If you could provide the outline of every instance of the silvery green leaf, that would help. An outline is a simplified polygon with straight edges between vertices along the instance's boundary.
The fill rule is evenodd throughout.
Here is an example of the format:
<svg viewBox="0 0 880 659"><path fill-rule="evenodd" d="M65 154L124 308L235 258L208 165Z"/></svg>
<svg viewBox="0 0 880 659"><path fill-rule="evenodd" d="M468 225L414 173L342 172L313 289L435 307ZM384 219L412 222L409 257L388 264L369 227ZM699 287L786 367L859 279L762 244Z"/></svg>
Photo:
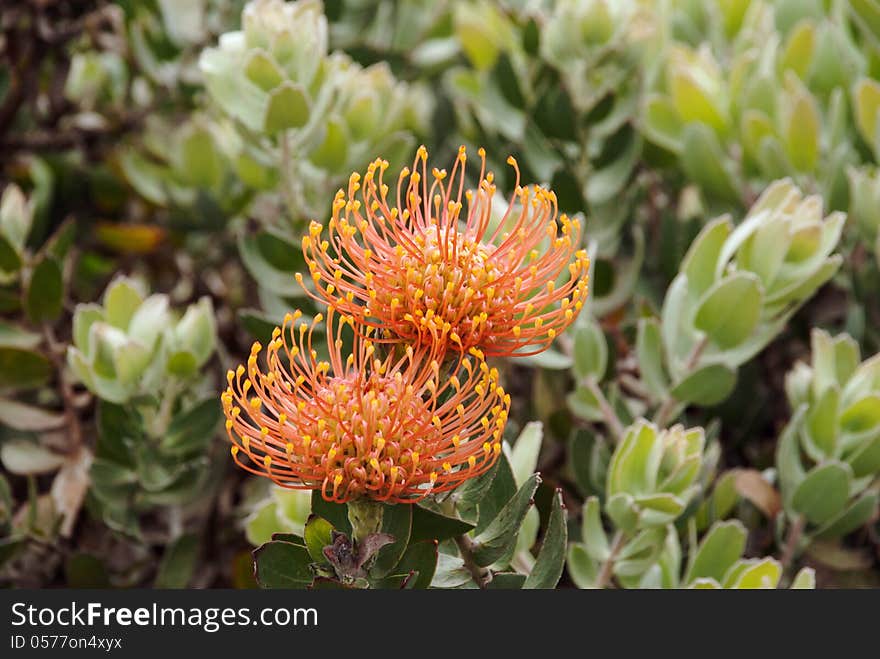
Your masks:
<svg viewBox="0 0 880 659"><path fill-rule="evenodd" d="M517 486L522 486L531 474L535 472L543 438L543 427L541 422L529 422L522 430L513 447L510 458L510 463Z"/></svg>
<svg viewBox="0 0 880 659"><path fill-rule="evenodd" d="M865 524L876 515L880 496L877 492L868 491L863 493L845 509L826 523L816 531L816 537L823 538L833 538L845 536L859 528Z"/></svg>
<svg viewBox="0 0 880 659"><path fill-rule="evenodd" d="M36 475L54 472L65 462L65 456L52 452L35 442L25 439L10 439L3 442L0 446L0 461L9 473L20 475Z"/></svg>
<svg viewBox="0 0 880 659"><path fill-rule="evenodd" d="M815 589L816 585L815 570L806 566L800 570L795 577L790 587L792 589Z"/></svg>
<svg viewBox="0 0 880 659"><path fill-rule="evenodd" d="M594 587L599 571L599 563L590 557L583 545L576 543L569 544L567 560L566 561L568 574L577 587L583 589Z"/></svg>
<svg viewBox="0 0 880 659"><path fill-rule="evenodd" d="M583 507L582 538L583 545L588 555L594 560L600 562L607 560L610 554L609 542L601 521L600 504L598 498L593 496L588 498Z"/></svg>
<svg viewBox="0 0 880 659"><path fill-rule="evenodd" d="M720 582L736 561L741 557L745 547L748 532L738 519L714 524L706 534L697 549L696 553L692 555L684 578L684 583L689 584L698 579L711 579Z"/></svg>
<svg viewBox="0 0 880 659"><path fill-rule="evenodd" d="M826 388L821 397L813 403L807 414L801 437L803 441L803 448L812 459L817 462L839 457L838 440L840 432L839 423L839 407L840 391L836 384Z"/></svg>
<svg viewBox="0 0 880 659"><path fill-rule="evenodd" d="M639 318L636 346L636 354L638 359L641 379L648 389L658 400L663 398L667 393L668 381L666 373L663 367L663 348L659 321L653 318Z"/></svg>
<svg viewBox="0 0 880 659"><path fill-rule="evenodd" d="M144 297L141 286L134 281L126 277L118 277L107 287L103 299L103 304L105 311L106 322L110 325L121 330L127 330L130 322L135 312L144 301Z"/></svg>
<svg viewBox="0 0 880 659"><path fill-rule="evenodd" d="M588 321L574 328L574 344L573 348L574 358L573 370L576 378L581 379L588 377L593 377L599 382L604 375L608 364L608 348L604 334L598 324L593 321Z"/></svg>
<svg viewBox="0 0 880 659"><path fill-rule="evenodd" d="M724 363L719 362L705 364L685 376L674 384L670 392L679 401L706 406L718 404L726 398L734 389L737 375L736 371Z"/></svg>
<svg viewBox="0 0 880 659"><path fill-rule="evenodd" d="M723 584L723 588L740 589L776 589L782 574L782 567L779 562L771 558L743 560L727 574Z"/></svg>
<svg viewBox="0 0 880 659"><path fill-rule="evenodd" d="M799 484L792 495L791 504L792 509L798 513L803 514L808 521L818 525L824 524L840 513L845 507L849 494L852 477L852 471L848 464L837 462L829 462L813 468Z"/></svg>
<svg viewBox="0 0 880 659"><path fill-rule="evenodd" d="M706 333L711 340L723 349L735 347L747 339L757 325L761 313L762 289L758 277L750 273L736 273L717 282L703 295L697 307L694 324L697 329Z"/></svg>

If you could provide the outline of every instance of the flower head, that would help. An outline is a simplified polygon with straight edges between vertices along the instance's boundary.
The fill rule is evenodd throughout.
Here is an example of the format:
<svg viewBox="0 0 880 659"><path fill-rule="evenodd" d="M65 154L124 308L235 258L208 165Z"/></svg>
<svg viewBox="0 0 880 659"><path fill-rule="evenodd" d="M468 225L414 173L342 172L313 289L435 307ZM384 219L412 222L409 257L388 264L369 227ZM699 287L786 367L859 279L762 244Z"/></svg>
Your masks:
<svg viewBox="0 0 880 659"><path fill-rule="evenodd" d="M313 222L303 241L303 250L318 297L343 314L356 317L359 326L376 328L378 341L399 341L418 346L435 344L464 353L476 346L488 356L533 354L544 350L573 320L587 296L588 256L580 248L580 221L559 213L555 193L539 186L521 187L516 160L507 159L516 172L516 188L502 217L496 223L492 210L496 188L492 172L486 172L485 152L480 148L480 181L477 190L465 190L466 150L461 146L450 175L434 167L428 174L427 150L419 148L412 170L405 168L398 177L395 201L389 200L389 187L382 179L389 162L375 159L362 177L353 173L346 192L340 189L334 200L326 238L323 225ZM568 276L559 286L557 281L565 270Z"/></svg>
<svg viewBox="0 0 880 659"><path fill-rule="evenodd" d="M332 308L327 313L328 360L321 361L311 343L315 326L322 321L320 313L311 324L299 322L301 313L288 314L282 327L276 329L265 351L265 371L257 364L263 347L254 343L248 363L227 374L229 386L222 398L234 460L242 467L292 489L319 489L325 499L343 502L363 496L393 503L411 503L433 494L453 489L467 479L480 475L493 465L501 450L501 436L508 414L510 398L498 383L498 370L488 367L478 349L461 358L450 372L440 365L437 348L396 348L383 357L368 328L354 335L352 352L343 358L343 328L355 319L343 316L336 325Z"/></svg>

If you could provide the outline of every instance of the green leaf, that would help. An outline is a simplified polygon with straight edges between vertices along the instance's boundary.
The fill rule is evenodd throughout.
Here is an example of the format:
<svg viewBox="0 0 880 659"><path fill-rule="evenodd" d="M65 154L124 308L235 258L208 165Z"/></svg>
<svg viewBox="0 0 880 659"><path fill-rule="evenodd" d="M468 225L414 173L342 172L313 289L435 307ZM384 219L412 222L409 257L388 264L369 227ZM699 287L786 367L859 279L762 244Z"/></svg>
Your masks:
<svg viewBox="0 0 880 659"><path fill-rule="evenodd" d="M726 167L729 160L725 155L715 133L703 123L692 123L685 126L681 161L684 172L689 179L694 181L709 194L725 201L734 202L738 200L737 186L732 175Z"/></svg>
<svg viewBox="0 0 880 659"><path fill-rule="evenodd" d="M174 455L182 455L200 452L207 448L215 436L215 432L222 415L222 409L217 398L212 395L195 404L190 408L179 413L173 418L160 444L163 452Z"/></svg>
<svg viewBox="0 0 880 659"><path fill-rule="evenodd" d="M310 567L311 558L306 547L301 545L280 541L271 541L254 550L255 573L258 583L265 588L285 588L302 589L311 584L313 577Z"/></svg>
<svg viewBox="0 0 880 659"><path fill-rule="evenodd" d="M572 368L574 363L573 358L556 350L551 347L538 354L518 358L521 363L548 370L564 370Z"/></svg>
<svg viewBox="0 0 880 659"><path fill-rule="evenodd" d="M586 182L585 195L590 204L597 205L609 202L621 192L631 178L635 166L641 154L642 139L632 130L625 146L622 146L611 163L593 172Z"/></svg>
<svg viewBox="0 0 880 659"><path fill-rule="evenodd" d="M670 392L674 398L682 402L705 406L709 406L717 404L724 400L734 389L736 381L736 371L723 363L705 364L686 376L673 386Z"/></svg>
<svg viewBox="0 0 880 659"><path fill-rule="evenodd" d="M776 463L779 475L780 490L786 507L790 505L791 497L806 476L800 457L799 444L797 439L802 427L807 408L806 403L798 408L792 418L786 426L777 444Z"/></svg>
<svg viewBox="0 0 880 659"><path fill-rule="evenodd" d="M527 579L526 575L513 572L500 572L494 574L492 580L486 587L491 590L519 590L525 588L525 584Z"/></svg>
<svg viewBox="0 0 880 659"><path fill-rule="evenodd" d="M293 271L288 272L280 269L268 261L261 251L258 236L243 234L239 238L238 243L239 253L246 268L258 283L272 292L285 297L298 297L304 294L302 287L295 280Z"/></svg>
<svg viewBox="0 0 880 659"><path fill-rule="evenodd" d="M724 587L736 589L776 589L782 574L782 568L779 562L771 558L766 558L759 561L742 561L745 567L733 581L729 574L725 580Z"/></svg>
<svg viewBox="0 0 880 659"><path fill-rule="evenodd" d="M473 583L471 575L464 566L463 561L459 557L443 553L439 553L438 558L437 565L434 577L431 584L432 588L440 588L444 589L459 588L469 583Z"/></svg>
<svg viewBox="0 0 880 659"><path fill-rule="evenodd" d="M815 572L812 568L806 567L800 570L795 577L790 587L792 589L815 589L816 585Z"/></svg>
<svg viewBox="0 0 880 659"><path fill-rule="evenodd" d="M105 310L105 319L112 326L122 330L126 330L135 312L143 302L144 298L139 289L132 280L125 277L119 277L110 284L105 292L103 299Z"/></svg>
<svg viewBox="0 0 880 659"><path fill-rule="evenodd" d="M668 386L668 380L663 365L663 348L659 322L654 318L640 318L638 324L636 350L641 379L651 393L658 399L663 398L666 394Z"/></svg>
<svg viewBox="0 0 880 659"><path fill-rule="evenodd" d="M180 378L189 378L195 375L198 370L198 366L196 358L192 353L185 351L178 351L169 356L166 366L166 372L170 375Z"/></svg>
<svg viewBox="0 0 880 659"><path fill-rule="evenodd" d="M278 503L268 498L244 519L244 529L247 540L251 545L258 546L273 540L277 540L278 531L283 527L278 515Z"/></svg>
<svg viewBox="0 0 880 659"><path fill-rule="evenodd" d="M18 271L22 265L22 261L18 252L8 239L0 233L0 273L13 273Z"/></svg>
<svg viewBox="0 0 880 659"><path fill-rule="evenodd" d="M309 553L313 561L317 563L326 563L326 559L323 553L323 548L332 544L332 534L333 528L332 524L323 518L313 514L309 516L308 520L305 525L304 534L304 540Z"/></svg>
<svg viewBox="0 0 880 659"><path fill-rule="evenodd" d="M583 546L573 542L569 547L567 559L567 567L568 573L572 580L579 589L592 588L596 582L599 570L599 563L591 558Z"/></svg>
<svg viewBox="0 0 880 659"><path fill-rule="evenodd" d="M866 491L855 501L848 506L843 512L831 519L821 528L816 532L816 537L823 538L833 538L845 536L866 524L876 515L880 493L870 491Z"/></svg>
<svg viewBox="0 0 880 659"><path fill-rule="evenodd" d="M742 523L738 520L715 523L706 534L699 546L685 574L684 583L689 584L700 578L710 578L720 582L736 561L740 559L745 549L748 532Z"/></svg>
<svg viewBox="0 0 880 659"><path fill-rule="evenodd" d="M488 490L477 506L478 512L478 521L474 532L478 534L482 533L495 517L498 512L504 507L517 492L517 484L506 456L502 453L497 462L496 473Z"/></svg>
<svg viewBox="0 0 880 659"><path fill-rule="evenodd" d="M18 251L22 250L32 229L34 214L33 206L18 186L14 184L5 186L0 203L0 234L4 235Z"/></svg>
<svg viewBox="0 0 880 659"><path fill-rule="evenodd" d="M474 558L477 564L484 567L492 564L506 554L515 545L518 532L528 510L532 503L532 498L540 482L540 477L534 473L499 512L482 532L475 537L476 547L474 554Z"/></svg>
<svg viewBox="0 0 880 659"><path fill-rule="evenodd" d="M675 106L668 97L657 95L650 95L646 101L642 116L644 133L649 140L674 153L680 153L682 149L682 142L683 124Z"/></svg>
<svg viewBox="0 0 880 659"><path fill-rule="evenodd" d="M566 396L566 403L568 408L572 414L581 419L588 421L600 421L604 418L598 400L592 390L586 386L578 386L575 390Z"/></svg>
<svg viewBox="0 0 880 659"><path fill-rule="evenodd" d="M144 435L143 422L140 415L135 409L100 400L97 407L98 442L96 448L96 457L103 458L127 467L135 467L132 451L132 445L141 441Z"/></svg>
<svg viewBox="0 0 880 659"><path fill-rule="evenodd" d="M348 160L348 140L347 131L343 123L338 118L332 118L326 123L325 136L320 145L311 153L310 158L315 165L333 172L341 172L346 168Z"/></svg>
<svg viewBox="0 0 880 659"><path fill-rule="evenodd" d="M548 526L535 565L523 584L522 589L550 589L555 588L562 574L566 558L567 528L565 509L563 505L561 491L557 490L554 496Z"/></svg>
<svg viewBox="0 0 880 659"><path fill-rule="evenodd" d="M573 474L576 484L582 495L587 496L604 491L605 477L610 456L610 452L602 439L588 429L581 428L572 433L568 446L569 465Z"/></svg>
<svg viewBox="0 0 880 659"><path fill-rule="evenodd" d="M433 540L442 541L465 534L473 530L474 525L455 517L450 517L426 508L421 505L414 505L413 512L412 529L410 539L411 543L427 540Z"/></svg>
<svg viewBox="0 0 880 659"><path fill-rule="evenodd" d="M65 425L66 421L65 416L59 413L49 412L37 407L6 398L0 397L0 424L7 426L14 429L29 432L38 432L57 429Z"/></svg>
<svg viewBox="0 0 880 659"><path fill-rule="evenodd" d="M53 370L52 365L48 358L35 351L15 347L1 346L0 351L0 388L23 389L30 389L42 386L50 379Z"/></svg>
<svg viewBox="0 0 880 659"><path fill-rule="evenodd" d="M670 93L674 106L684 122L688 124L686 129L698 124L714 137L715 132L722 133L726 126L726 120L712 98L708 97L695 78L683 67L671 72L670 79Z"/></svg>
<svg viewBox="0 0 880 659"><path fill-rule="evenodd" d="M806 89L802 89L795 97L787 117L787 122L785 136L788 156L793 166L800 172L812 172L816 167L819 157L819 141L821 128L819 114L815 101Z"/></svg>
<svg viewBox="0 0 880 659"><path fill-rule="evenodd" d="M181 159L182 169L187 181L196 188L211 189L220 184L223 174L223 157L216 145L213 136L207 128L197 125L188 130L181 141Z"/></svg>
<svg viewBox="0 0 880 659"><path fill-rule="evenodd" d="M736 481L737 472L730 470L721 475L715 482L711 495L704 499L696 514L697 530L704 530L716 521L725 519L731 512L739 499Z"/></svg>
<svg viewBox="0 0 880 659"><path fill-rule="evenodd" d="M244 66L245 76L264 91L269 92L283 83L285 78L284 73L272 57L262 49L256 49L249 54Z"/></svg>
<svg viewBox="0 0 880 659"><path fill-rule="evenodd" d="M409 543L412 526L413 506L405 504L385 504L384 508L381 532L389 534L395 538L394 542L383 547L379 551L370 572L372 578L381 578L390 574L402 557Z"/></svg>
<svg viewBox="0 0 880 659"><path fill-rule="evenodd" d="M866 143L873 148L877 141L877 120L880 113L880 83L870 78L863 78L854 85L853 90L856 123L859 130Z"/></svg>
<svg viewBox="0 0 880 659"><path fill-rule="evenodd" d="M606 370L608 361L608 349L605 336L598 324L594 322L589 322L575 329L574 342L574 358L573 371L575 376L578 380L588 377L593 377L598 381L602 379Z"/></svg>
<svg viewBox="0 0 880 659"><path fill-rule="evenodd" d="M0 348L7 347L26 349L31 349L36 347L41 343L42 339L41 335L33 332L30 332L10 323L0 321Z"/></svg>
<svg viewBox="0 0 880 659"><path fill-rule="evenodd" d="M816 30L815 25L809 21L804 21L797 24L788 36L781 54L779 63L780 69L783 73L789 69L793 70L799 78L805 79L807 75L809 66L813 56L815 44Z"/></svg>
<svg viewBox="0 0 880 659"><path fill-rule="evenodd" d="M830 462L816 467L809 472L794 492L791 503L793 509L797 512L804 515L809 522L820 525L829 521L843 510L848 498L852 472L849 466L839 462Z"/></svg>
<svg viewBox="0 0 880 659"><path fill-rule="evenodd" d="M582 537L583 545L588 555L595 561L604 562L610 555L610 547L606 533L602 525L599 499L593 495L586 500L583 510Z"/></svg>
<svg viewBox="0 0 880 659"><path fill-rule="evenodd" d="M65 456L51 451L36 442L22 438L15 438L4 441L0 446L0 460L5 470L13 474L22 475L36 475L54 472L60 468L65 462Z"/></svg>
<svg viewBox="0 0 880 659"><path fill-rule="evenodd" d="M187 534L180 537L168 546L159 567L154 586L158 588L166 588L179 589L186 588L194 572L197 562L200 546L199 537L195 534Z"/></svg>
<svg viewBox="0 0 880 659"><path fill-rule="evenodd" d="M605 511L614 523L617 528L628 533L634 532L639 521L638 510L632 495L625 492L619 492L609 497L605 507Z"/></svg>
<svg viewBox="0 0 880 659"><path fill-rule="evenodd" d="M430 587L437 567L438 559L438 545L436 541L421 541L410 543L396 567L396 572L409 573L415 573L408 584L409 589L426 589Z"/></svg>
<svg viewBox="0 0 880 659"><path fill-rule="evenodd" d="M455 33L462 48L470 61L477 70L485 70L493 67L499 56L499 42L493 37L492 28L499 29L505 27L503 23L504 19L497 14L497 10L488 5L464 4L456 4L454 15L454 23Z"/></svg>
<svg viewBox="0 0 880 659"><path fill-rule="evenodd" d="M697 296L701 296L708 290L715 280L717 266L724 245L731 233L732 225L729 217L724 216L714 220L705 226L691 244L681 264L680 272L686 275L689 290Z"/></svg>
<svg viewBox="0 0 880 659"><path fill-rule="evenodd" d="M759 279L755 274L742 272L729 276L714 284L703 296L698 306L694 322L696 328L706 333L713 342L723 349L733 348L745 341L752 333L759 320L763 295Z"/></svg>
<svg viewBox="0 0 880 659"><path fill-rule="evenodd" d="M852 433L859 433L874 429L880 426L880 395L876 394L871 394L859 400L843 411L840 418L840 425L843 430Z"/></svg>
<svg viewBox="0 0 880 659"><path fill-rule="evenodd" d="M336 530L350 536L352 532L352 528L348 516L348 510L346 505L326 501L318 490L313 490L311 502L311 512L329 521Z"/></svg>
<svg viewBox="0 0 880 659"><path fill-rule="evenodd" d="M311 111L310 103L306 94L302 87L289 82L286 82L270 93L264 121L264 131L271 136L285 130L302 127L308 122Z"/></svg>
<svg viewBox="0 0 880 659"><path fill-rule="evenodd" d="M641 531L622 548L614 565L614 574L625 579L642 579L648 571L655 565L663 548L667 530L662 526Z"/></svg>
<svg viewBox="0 0 880 659"><path fill-rule="evenodd" d="M301 534L311 512L311 492L306 490L289 489L277 486L271 489L271 495L278 506L278 517L289 529Z"/></svg>
<svg viewBox="0 0 880 659"><path fill-rule="evenodd" d="M535 472L543 438L543 426L541 422L529 422L522 430L513 447L510 463L516 485L520 486L525 483L529 476Z"/></svg>
<svg viewBox="0 0 880 659"><path fill-rule="evenodd" d="M663 444L659 440L656 427L644 421L640 421L629 428L615 450L608 471L607 494L609 498L615 494L622 493L635 496L652 492L656 484L656 477L663 451Z"/></svg>
<svg viewBox="0 0 880 659"><path fill-rule="evenodd" d="M762 154L762 146L765 139L774 140L775 132L774 125L763 111L749 107L743 114L741 125L742 140L746 156L755 161L760 161Z"/></svg>
<svg viewBox="0 0 880 659"><path fill-rule="evenodd" d="M849 455L845 456L845 462L849 464L852 469L855 478L862 478L880 472L880 433L871 439L867 440Z"/></svg>
<svg viewBox="0 0 880 659"><path fill-rule="evenodd" d="M819 399L810 409L807 415L804 430L802 437L805 441L804 449L813 460L820 462L826 459L837 457L837 447L839 430L838 421L838 411L840 392L838 386L829 386Z"/></svg>
<svg viewBox="0 0 880 659"><path fill-rule="evenodd" d="M668 493L664 492L647 496L636 497L636 502L639 508L639 528L664 526L675 520L683 511L687 499Z"/></svg>

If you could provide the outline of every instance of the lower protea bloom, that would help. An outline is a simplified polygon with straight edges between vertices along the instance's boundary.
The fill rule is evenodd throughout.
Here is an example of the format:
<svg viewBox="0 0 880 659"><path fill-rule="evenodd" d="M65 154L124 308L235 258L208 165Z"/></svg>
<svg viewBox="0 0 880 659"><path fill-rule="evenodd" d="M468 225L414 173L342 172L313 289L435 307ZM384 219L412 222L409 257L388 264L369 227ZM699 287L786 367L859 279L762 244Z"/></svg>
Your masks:
<svg viewBox="0 0 880 659"><path fill-rule="evenodd" d="M312 345L313 329L322 319L320 313L311 324L298 323L300 313L288 314L265 350L265 366L259 364L262 347L256 342L246 365L228 373L229 386L222 398L234 460L245 470L268 477L283 487L320 490L325 499L342 502L365 496L382 502L413 503L428 495L449 490L491 468L501 451L501 436L508 414L510 398L498 383L498 370L488 367L478 349L460 360L451 371L440 366L437 350L408 347L381 357L369 329L356 331L351 354L343 356L342 328L355 320L345 316L334 326L332 309L327 318L329 361L320 361Z"/></svg>
<svg viewBox="0 0 880 659"><path fill-rule="evenodd" d="M491 172L486 173L485 152L480 148L480 180L477 190L464 190L466 151L462 146L448 178L445 170L432 169L429 182L426 149L419 148L412 171L405 167L398 178L395 201L389 201L389 187L382 180L389 163L379 159L370 164L361 182L359 174L351 175L347 193L340 189L334 201L326 239L321 224L314 222L301 243L318 298L344 314L356 316L358 324L382 330L377 339L418 345L437 344L463 352L476 346L488 356L535 354L545 349L573 320L586 299L589 259L580 245L579 221L558 213L555 193L539 186L521 187L516 160L507 159L516 172L516 188L502 218L493 217L493 200L496 190ZM462 217L463 199L468 206ZM565 271L568 278L558 281Z"/></svg>

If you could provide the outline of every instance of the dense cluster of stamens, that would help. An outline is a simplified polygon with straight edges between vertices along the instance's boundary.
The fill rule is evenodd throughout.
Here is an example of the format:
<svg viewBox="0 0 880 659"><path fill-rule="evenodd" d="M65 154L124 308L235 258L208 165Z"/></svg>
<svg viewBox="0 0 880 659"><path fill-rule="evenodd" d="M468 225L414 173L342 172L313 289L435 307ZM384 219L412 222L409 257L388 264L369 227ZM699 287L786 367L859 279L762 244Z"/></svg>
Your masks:
<svg viewBox="0 0 880 659"><path fill-rule="evenodd" d="M325 499L343 502L362 496L392 503L411 503L431 494L447 491L492 467L501 450L501 437L511 400L498 383L498 371L488 366L481 351L475 348L452 364L443 364L439 346L384 346L374 341L372 327L355 328L352 351L343 358L343 327L357 323L353 316L341 316L336 324L332 307L327 314L328 361L320 360L312 342L315 326L323 320L320 314L310 323L300 322L301 313L288 314L281 328L276 328L260 363L263 347L254 343L247 365L227 374L229 385L222 398L234 460L247 471L268 477L283 487L320 490Z"/></svg>
<svg viewBox="0 0 880 659"><path fill-rule="evenodd" d="M405 168L398 178L395 204L389 202L389 186L382 181L389 162L379 159L370 164L363 178L353 173L346 191L337 192L325 238L322 224L314 222L301 243L318 299L347 316L354 317L358 326L376 329L375 340L422 346L441 346L443 353L450 349L463 353L476 346L488 356L525 355L543 351L573 320L587 297L589 258L580 248L580 222L558 213L555 193L539 186L521 187L518 166L512 157L507 160L516 172L516 187L503 217L493 218L492 205L496 190L492 173L486 171L485 152L480 148L480 180L477 190L464 190L466 151L462 146L448 178L446 170L433 169L429 183L426 149L419 148L412 170ZM466 217L462 218L463 198L467 205ZM557 283L565 270L568 277Z"/></svg>

